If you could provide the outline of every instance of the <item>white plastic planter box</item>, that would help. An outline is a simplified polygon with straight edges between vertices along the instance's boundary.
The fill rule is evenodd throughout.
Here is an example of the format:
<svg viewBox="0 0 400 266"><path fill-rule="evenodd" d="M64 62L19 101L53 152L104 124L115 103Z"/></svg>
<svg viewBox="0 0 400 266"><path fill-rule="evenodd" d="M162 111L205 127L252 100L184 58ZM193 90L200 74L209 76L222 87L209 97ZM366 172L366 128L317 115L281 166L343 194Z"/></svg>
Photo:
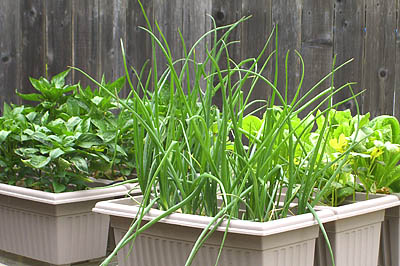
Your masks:
<svg viewBox="0 0 400 266"><path fill-rule="evenodd" d="M82 191L59 193L60 194L46 192L4 184L0 184L0 250L56 265L60 265L89 260L105 256L109 226L109 216L90 212L96 202L125 195L131 186L118 186L110 188L95 189Z"/></svg>
<svg viewBox="0 0 400 266"><path fill-rule="evenodd" d="M326 230L333 250L336 266L376 266L378 262L381 226L385 213L385 209L397 206L399 202L397 197L392 195L384 196L371 196L369 200L365 200L365 194L360 194L356 193L356 202L338 207L317 207L320 209L327 209L332 210L335 214L335 221L324 224ZM320 236L317 242L315 266L331 266L331 258L324 239Z"/></svg>
<svg viewBox="0 0 400 266"><path fill-rule="evenodd" d="M400 206L396 206L386 210L385 214L385 218L382 226L382 230L380 251L379 266L400 266ZM400 198L400 194L394 194L399 198ZM398 201L398 205L400 205L400 201Z"/></svg>
<svg viewBox="0 0 400 266"><path fill-rule="evenodd" d="M224 247L218 265L223 266L263 265L284 266L313 266L315 240L318 236L319 227L312 214L305 214L274 221L262 223L238 220L231 221ZM167 266L179 266L184 265L194 244L202 230L208 225L212 218L203 216L174 213L163 219L138 236L129 255L130 245L125 246L118 254L118 266L156 266L160 265ZM111 215L111 225L114 229L115 238L118 243L128 229L139 208L135 202L130 199L119 199L97 203L93 211L99 213ZM193 266L202 266L215 265L221 242L227 224L223 222L219 228L207 240L196 255ZM327 221L333 216L333 212L329 210L318 211L320 219ZM153 209L145 216L143 220L152 220L163 212Z"/></svg>

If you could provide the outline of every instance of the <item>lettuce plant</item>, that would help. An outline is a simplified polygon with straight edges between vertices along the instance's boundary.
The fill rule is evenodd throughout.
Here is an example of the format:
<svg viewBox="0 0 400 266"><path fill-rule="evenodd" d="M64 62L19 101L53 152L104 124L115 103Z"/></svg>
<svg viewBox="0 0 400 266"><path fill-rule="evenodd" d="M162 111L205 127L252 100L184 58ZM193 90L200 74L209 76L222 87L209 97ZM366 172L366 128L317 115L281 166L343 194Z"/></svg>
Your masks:
<svg viewBox="0 0 400 266"><path fill-rule="evenodd" d="M352 116L349 110L342 111L330 110L331 115L329 120L329 124L333 132L329 138L329 146L326 152L327 161L337 160L345 151L350 151L349 156L342 160L344 165L331 185L331 193L325 196L325 200L331 205L337 205L344 201L347 197L353 195L356 191L370 193L381 193L398 192L398 184L400 177L400 166L398 165L400 158L399 132L400 128L399 123L395 117L383 115L370 120L370 114ZM317 120L318 128L314 134L316 135L320 134L320 127L326 118L322 116ZM328 169L328 176L335 168Z"/></svg>

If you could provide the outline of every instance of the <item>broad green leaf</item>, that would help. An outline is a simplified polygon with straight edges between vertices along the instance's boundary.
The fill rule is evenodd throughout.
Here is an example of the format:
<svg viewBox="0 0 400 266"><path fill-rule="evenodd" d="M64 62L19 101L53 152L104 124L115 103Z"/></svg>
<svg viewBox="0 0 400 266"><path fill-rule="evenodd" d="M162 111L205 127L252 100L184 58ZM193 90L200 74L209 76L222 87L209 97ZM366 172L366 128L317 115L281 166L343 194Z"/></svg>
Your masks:
<svg viewBox="0 0 400 266"><path fill-rule="evenodd" d="M11 132L12 131L8 131L2 130L0 132L0 144L3 143Z"/></svg>
<svg viewBox="0 0 400 266"><path fill-rule="evenodd" d="M49 116L49 112L48 111L42 116L41 121L42 125L43 125L47 124Z"/></svg>
<svg viewBox="0 0 400 266"><path fill-rule="evenodd" d="M260 129L262 125L262 121L257 117L252 115L247 115L243 120L242 125L242 129L252 134L256 132Z"/></svg>
<svg viewBox="0 0 400 266"><path fill-rule="evenodd" d="M12 110L10 106L5 102L4 101L3 110L3 114L6 118L7 117L10 115L11 115Z"/></svg>
<svg viewBox="0 0 400 266"><path fill-rule="evenodd" d="M69 98L66 103L68 115L69 114L73 116L79 116L80 114L80 107L79 100L73 98Z"/></svg>
<svg viewBox="0 0 400 266"><path fill-rule="evenodd" d="M46 92L45 91L45 89L40 81L36 79L30 77L29 79L33 87L38 91L42 93Z"/></svg>
<svg viewBox="0 0 400 266"><path fill-rule="evenodd" d="M66 186L55 181L52 182L53 188L55 193L60 193L65 191L66 190Z"/></svg>
<svg viewBox="0 0 400 266"><path fill-rule="evenodd" d="M71 86L64 86L62 90L63 93L66 93L77 89L78 85L73 85Z"/></svg>
<svg viewBox="0 0 400 266"><path fill-rule="evenodd" d="M70 71L70 69L68 69L52 77L51 82L53 84L58 88L60 88L64 86L65 82L65 77L67 76Z"/></svg>
<svg viewBox="0 0 400 266"><path fill-rule="evenodd" d="M104 120L96 119L92 119L91 121L98 129L102 131L106 131L107 130L107 126L105 121Z"/></svg>
<svg viewBox="0 0 400 266"><path fill-rule="evenodd" d="M77 127L76 130L83 133L88 133L90 129L91 121L91 119L89 118L82 120Z"/></svg>
<svg viewBox="0 0 400 266"><path fill-rule="evenodd" d="M74 127L79 124L82 120L81 118L75 116L73 117L72 117L67 121L66 126L68 130L72 132L73 130L74 132Z"/></svg>
<svg viewBox="0 0 400 266"><path fill-rule="evenodd" d="M57 149L51 150L49 155L52 160L53 160L64 154L65 152L59 148L55 148Z"/></svg>
<svg viewBox="0 0 400 266"><path fill-rule="evenodd" d="M76 142L76 145L83 148L90 148L93 146L95 146L103 144L103 142L99 137L94 134L89 133L85 133L80 135Z"/></svg>
<svg viewBox="0 0 400 266"><path fill-rule="evenodd" d="M46 126L49 129L53 132L60 136L61 136L67 132L65 131L69 131L68 130L66 126L66 122L62 119L60 118L58 118L54 120L49 122Z"/></svg>
<svg viewBox="0 0 400 266"><path fill-rule="evenodd" d="M42 95L35 93L28 94L24 94L20 93L16 90L16 94L21 98L25 100L32 101L34 101L39 102L43 100L43 99Z"/></svg>
<svg viewBox="0 0 400 266"><path fill-rule="evenodd" d="M39 155L35 155L30 158L31 159L25 160L21 160L25 163L34 168L38 168L39 169L45 167L50 161L51 160L50 157L47 157Z"/></svg>
<svg viewBox="0 0 400 266"><path fill-rule="evenodd" d="M75 166L77 169L83 172L88 173L88 167L87 163L85 159L81 157L73 157L71 160L71 161Z"/></svg>
<svg viewBox="0 0 400 266"><path fill-rule="evenodd" d="M64 159L65 158L60 157L57 160L58 164L58 168L59 166L60 170L64 170L70 167L71 163Z"/></svg>
<svg viewBox="0 0 400 266"><path fill-rule="evenodd" d="M35 140L36 140L44 144L46 144L50 141L46 134L45 134L41 132L34 132L31 137Z"/></svg>
<svg viewBox="0 0 400 266"><path fill-rule="evenodd" d="M103 99L103 97L95 96L92 100L91 98L91 102L92 102L97 105L99 105Z"/></svg>
<svg viewBox="0 0 400 266"><path fill-rule="evenodd" d="M15 153L21 156L26 157L31 157L40 150L36 148L19 148L15 150Z"/></svg>
<svg viewBox="0 0 400 266"><path fill-rule="evenodd" d="M27 114L26 117L30 122L33 122L35 119L37 115L37 113L35 112L31 112Z"/></svg>

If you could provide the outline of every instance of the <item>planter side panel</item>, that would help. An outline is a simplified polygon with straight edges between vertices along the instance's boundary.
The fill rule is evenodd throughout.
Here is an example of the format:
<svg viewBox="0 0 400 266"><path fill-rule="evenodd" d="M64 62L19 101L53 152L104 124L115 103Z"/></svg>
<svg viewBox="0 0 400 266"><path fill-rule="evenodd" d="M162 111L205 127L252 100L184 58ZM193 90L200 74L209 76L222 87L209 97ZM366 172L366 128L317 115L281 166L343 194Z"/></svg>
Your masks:
<svg viewBox="0 0 400 266"><path fill-rule="evenodd" d="M57 255L54 251L56 250L57 242L55 237L56 233L56 223L54 222L54 218L47 216L23 211L2 206L0 206L0 249L12 253L39 260L45 259L48 261L55 262Z"/></svg>
<svg viewBox="0 0 400 266"><path fill-rule="evenodd" d="M58 217L33 213L21 210L0 206L0 249L12 253L54 264L67 264L87 260L104 256L106 251L107 237L109 222L109 216L87 212L71 215Z"/></svg>
<svg viewBox="0 0 400 266"><path fill-rule="evenodd" d="M58 258L58 264L62 264L78 262L102 257L106 255L107 242L109 226L109 216L87 212L78 215L74 215L59 217L57 223L58 231L57 241L59 255Z"/></svg>
<svg viewBox="0 0 400 266"><path fill-rule="evenodd" d="M249 248L252 244L247 241L243 241L241 249L235 245L232 247L228 237L221 255L218 265L223 266L233 266L254 265L267 266L265 265L284 266L309 266L313 265L314 250L316 233L313 239L307 239L290 244L286 244L270 249L264 249L261 243L266 242L261 240L259 248L253 249ZM194 244L193 240L199 235L200 231L192 228L193 233L186 239L179 237L173 237L157 236L150 234L142 233L136 240L130 254L129 255L130 245L125 246L118 254L118 262L120 266L159 265L168 266L184 265L189 254ZM220 248L218 244L205 243L197 254L195 259L192 264L194 266L215 265L216 259ZM120 240L126 232L126 229L114 228L114 233L116 242ZM318 228L314 228L313 231L318 232ZM305 234L308 238L309 232ZM270 236L275 240L277 238ZM282 241L286 242L287 238ZM157 225L152 226L157 228Z"/></svg>
<svg viewBox="0 0 400 266"><path fill-rule="evenodd" d="M385 215L385 219L382 225L382 230L380 252L380 259L378 266L400 266L400 253L399 255L400 249L400 207L392 207L394 208L387 209Z"/></svg>
<svg viewBox="0 0 400 266"><path fill-rule="evenodd" d="M384 210L381 211L367 214L328 223L324 225L328 235L334 254L336 266L376 266L378 262L379 247L380 239L381 226L384 214ZM330 254L324 238L321 233L317 241L315 261L315 266L332 266Z"/></svg>

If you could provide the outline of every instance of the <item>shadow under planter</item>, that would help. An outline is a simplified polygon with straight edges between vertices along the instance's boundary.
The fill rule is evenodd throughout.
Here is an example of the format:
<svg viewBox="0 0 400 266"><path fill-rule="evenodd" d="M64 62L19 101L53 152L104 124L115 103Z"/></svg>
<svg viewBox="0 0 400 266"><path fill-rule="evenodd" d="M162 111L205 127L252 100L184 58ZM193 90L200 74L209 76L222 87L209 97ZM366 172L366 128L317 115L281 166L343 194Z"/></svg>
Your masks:
<svg viewBox="0 0 400 266"><path fill-rule="evenodd" d="M318 236L319 227L312 214L305 214L263 223L239 220L231 220L228 232L218 265L223 266L236 266L251 265L264 266L268 265L281 266L313 266L315 240ZM118 254L118 266L137 266L141 265L154 266L158 265L169 266L184 265L196 240L204 228L208 225L212 218L203 216L175 213L168 216L145 231L137 237L130 254L130 245L125 246ZM111 225L114 229L116 242L120 241L129 228L139 209L136 203L130 199L119 199L97 203L93 211L99 213L111 215ZM217 257L226 227L225 220L206 241L200 249L191 266L215 265ZM332 211L328 210L318 211L319 218L324 221L333 216ZM153 219L162 213L162 211L153 209L143 219L148 221Z"/></svg>
<svg viewBox="0 0 400 266"><path fill-rule="evenodd" d="M56 265L62 265L99 258L105 256L106 252L109 224L109 216L91 212L91 210L98 201L111 199L125 195L131 187L124 185L113 187L61 193L57 194L3 184L0 184L0 250Z"/></svg>

